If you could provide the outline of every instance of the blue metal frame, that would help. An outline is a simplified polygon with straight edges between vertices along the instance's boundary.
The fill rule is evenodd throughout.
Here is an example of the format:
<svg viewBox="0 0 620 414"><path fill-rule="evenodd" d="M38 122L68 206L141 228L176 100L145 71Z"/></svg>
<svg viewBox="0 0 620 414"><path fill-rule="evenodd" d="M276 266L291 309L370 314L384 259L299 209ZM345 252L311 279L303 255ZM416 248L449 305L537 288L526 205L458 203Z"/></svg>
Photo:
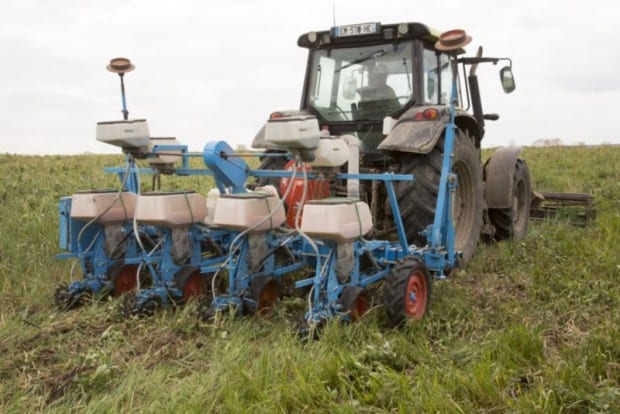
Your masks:
<svg viewBox="0 0 620 414"><path fill-rule="evenodd" d="M105 251L105 245L106 239L104 226L98 223L92 223L86 228L86 222L74 219L70 217L71 205L71 197L62 197L59 203L60 236L59 241L60 248L69 252L56 255L58 259L77 258L83 276L82 280L72 281L67 288L68 293L76 297L83 294L92 294L96 296L105 295L113 289L109 275L110 269L115 265L129 264L138 254L131 224L127 222L122 225L121 230L124 235L125 245L125 251L121 258L115 259L108 257Z"/></svg>
<svg viewBox="0 0 620 414"><path fill-rule="evenodd" d="M455 121L457 98L457 76L453 76L449 109L450 113L450 121L445 131L444 146L444 152L437 199L436 212L432 226L427 231L427 240L431 250L424 253L424 261L429 269L435 273L439 272L438 277L444 277L442 265L446 262L453 268L456 262L455 241L455 230L452 215L452 196L455 192L458 185L457 176L452 173L452 167L454 155L454 143L456 126ZM447 254L447 261L443 258Z"/></svg>
<svg viewBox="0 0 620 414"><path fill-rule="evenodd" d="M364 288L387 277L399 261L408 256L419 257L435 278L443 278L445 269L455 266L458 254L455 250L455 232L452 216L452 198L458 185L456 176L452 171L455 129L456 78L454 76L450 105L450 121L446 128L441 173L434 221L426 230L427 246L409 246L394 187L394 181L413 181L416 177L399 174L337 174L337 179L377 180L384 182L399 241L357 239L352 243L353 255L353 270L346 280L337 276L338 246L334 240L317 240L311 243L300 234L293 236L272 231L265 233L269 254L261 263L260 269L249 269L247 261L249 252L248 235L240 237L235 246L230 245L239 233L235 230L213 229L195 223L187 230L194 245L189 263L177 264L172 258L171 229L158 228L157 232L166 239L156 252L138 252L134 243L130 244L124 258L126 263L146 265L154 282L153 287L142 290L136 295L138 308L155 297L163 304L174 302L183 295L174 282L175 275L185 266L197 266L202 274L218 273L225 265L228 271L228 292L213 299L212 306L216 311L232 307L240 309L243 304L256 305L255 301L247 295L252 281L261 276L280 278L303 269L314 269L314 276L294 281L295 288L312 287L311 306L305 318L312 323L338 316L350 318L340 302L340 296L347 286ZM173 171L178 175L198 175L213 176L221 193L239 193L247 191L245 185L249 176L264 177L292 177L293 171L252 170L225 141L207 142L201 155L208 169L189 169L189 158L196 155L188 153L186 145L158 145L151 156L168 151L181 151L182 167ZM60 248L70 251L59 258L79 257L85 280L76 282L72 286L100 289L99 285L109 284L105 274L112 262L102 254L104 240L101 229L95 225L83 234L84 241L77 241L77 235L81 229L80 224L70 218L71 198L62 198L59 203L60 225ZM126 190L140 194L140 174L155 172L149 168L138 168L132 155L127 155L125 168L105 168L107 172L117 173ZM216 257L202 258L201 241L207 237L216 240L223 254ZM295 260L281 267L277 267L273 254L278 246L286 246ZM366 256L372 258L372 267L361 269L361 259ZM256 153L256 157L277 156L273 154ZM311 172L306 177L311 180L317 174ZM80 254L92 242L92 249Z"/></svg>
<svg viewBox="0 0 620 414"><path fill-rule="evenodd" d="M187 262L180 264L174 261L172 253L173 244L172 229L167 227L156 227L164 242L155 252L146 252L134 259L131 263L140 264L146 264L152 281L152 286L141 290L137 292L133 309L128 310L133 313L139 313L149 301L156 299L162 305L176 304L182 299L183 293L174 280L181 270L187 267L196 268L205 277L214 272L227 258L223 255L204 258L201 246L202 241L210 239L222 249L227 249L230 242L231 233L218 230L211 230L195 224L187 229L189 238L192 244L191 255Z"/></svg>

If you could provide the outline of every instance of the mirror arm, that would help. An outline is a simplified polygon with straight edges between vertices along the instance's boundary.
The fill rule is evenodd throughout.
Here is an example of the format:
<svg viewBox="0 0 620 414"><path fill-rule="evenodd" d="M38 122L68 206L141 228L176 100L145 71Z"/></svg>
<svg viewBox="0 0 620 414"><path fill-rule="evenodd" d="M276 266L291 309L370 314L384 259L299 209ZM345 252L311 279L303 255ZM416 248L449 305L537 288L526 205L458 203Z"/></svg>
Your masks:
<svg viewBox="0 0 620 414"><path fill-rule="evenodd" d="M512 66L512 60L509 58L503 58L485 57L481 57L475 56L477 57L467 57L459 58L457 62L467 65L474 65L480 63L491 63L495 65L501 61L508 61L511 68Z"/></svg>

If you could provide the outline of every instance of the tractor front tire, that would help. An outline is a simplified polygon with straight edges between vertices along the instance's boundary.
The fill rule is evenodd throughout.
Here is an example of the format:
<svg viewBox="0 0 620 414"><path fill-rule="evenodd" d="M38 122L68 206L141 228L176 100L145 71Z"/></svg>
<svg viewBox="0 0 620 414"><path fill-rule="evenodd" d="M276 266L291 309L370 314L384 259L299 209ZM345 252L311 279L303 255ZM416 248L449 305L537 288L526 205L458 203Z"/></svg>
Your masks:
<svg viewBox="0 0 620 414"><path fill-rule="evenodd" d="M482 171L479 152L467 131L458 129L455 132L452 171L457 175L458 185L452 209L455 232L455 249L463 253L459 265L465 264L474 254L479 240L483 219ZM395 188L399 206L408 241L423 247L426 243L426 238L419 233L434 221L443 158L444 138L442 136L430 153L426 154L402 153L400 173L414 175L414 182L400 181Z"/></svg>

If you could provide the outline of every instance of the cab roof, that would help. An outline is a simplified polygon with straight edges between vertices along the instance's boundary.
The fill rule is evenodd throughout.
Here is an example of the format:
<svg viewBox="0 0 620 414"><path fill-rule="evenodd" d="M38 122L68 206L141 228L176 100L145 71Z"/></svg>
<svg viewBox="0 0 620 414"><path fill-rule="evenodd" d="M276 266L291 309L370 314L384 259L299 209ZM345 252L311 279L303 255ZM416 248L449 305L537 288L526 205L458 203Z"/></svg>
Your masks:
<svg viewBox="0 0 620 414"><path fill-rule="evenodd" d="M383 25L378 22L365 23L337 26L332 27L330 30L304 33L298 39L298 46L310 49L324 49L332 47L339 47L379 43L383 43L387 41L393 41L397 42L412 39L418 39L434 45L439 38L440 32L434 29L430 28L426 25L418 22L409 22L388 24ZM463 53L464 49L460 49L456 53Z"/></svg>

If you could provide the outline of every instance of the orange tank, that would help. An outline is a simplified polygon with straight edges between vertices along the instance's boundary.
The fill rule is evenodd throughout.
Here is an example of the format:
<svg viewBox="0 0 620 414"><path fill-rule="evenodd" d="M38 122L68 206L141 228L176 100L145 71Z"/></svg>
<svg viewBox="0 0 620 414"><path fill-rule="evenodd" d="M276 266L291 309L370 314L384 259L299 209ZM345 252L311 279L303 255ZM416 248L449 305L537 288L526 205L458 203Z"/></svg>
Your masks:
<svg viewBox="0 0 620 414"><path fill-rule="evenodd" d="M294 179L293 186L285 200L287 211L286 223L291 228L295 228L295 217L299 208L304 208L300 201L303 199L304 185L302 166L297 166L297 173ZM312 200L321 199L329 197L330 190L328 181L321 179L309 179L306 192L305 202ZM283 177L280 181L280 193L284 194L289 184L290 177ZM294 167L295 161L291 160L285 165L284 170L288 170L292 171ZM311 173L311 165L305 164L306 171ZM298 223L300 226L302 214L300 214Z"/></svg>

